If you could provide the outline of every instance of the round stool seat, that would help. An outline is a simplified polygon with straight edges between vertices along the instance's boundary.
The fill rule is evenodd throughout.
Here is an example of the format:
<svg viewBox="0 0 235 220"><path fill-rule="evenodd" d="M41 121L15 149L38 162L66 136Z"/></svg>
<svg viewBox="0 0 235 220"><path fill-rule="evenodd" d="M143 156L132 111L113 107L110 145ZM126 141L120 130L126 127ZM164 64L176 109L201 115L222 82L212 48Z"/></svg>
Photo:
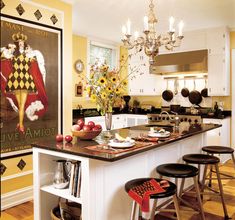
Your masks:
<svg viewBox="0 0 235 220"><path fill-rule="evenodd" d="M163 198L171 196L175 194L176 192L176 185L173 183L169 181L168 180L169 186L170 187L164 188L166 192L163 192L155 194L150 195L150 198L153 199ZM153 179L153 178L138 178L140 179L135 179L128 181L125 185L125 191L128 193L132 188L142 184L145 182L150 180ZM159 182L163 180L163 179L154 178L157 182Z"/></svg>
<svg viewBox="0 0 235 220"><path fill-rule="evenodd" d="M184 178L193 177L197 175L198 175L198 169L195 167L191 165L186 164L170 163L168 164L163 164L157 167L156 170L158 173L164 176L179 178Z"/></svg>
<svg viewBox="0 0 235 220"><path fill-rule="evenodd" d="M202 148L202 150L208 153L215 154L232 154L234 151L234 149L230 147L218 146L206 146Z"/></svg>
<svg viewBox="0 0 235 220"><path fill-rule="evenodd" d="M188 163L195 164L215 164L220 162L220 159L217 157L211 155L201 154L188 154L183 156L183 160Z"/></svg>

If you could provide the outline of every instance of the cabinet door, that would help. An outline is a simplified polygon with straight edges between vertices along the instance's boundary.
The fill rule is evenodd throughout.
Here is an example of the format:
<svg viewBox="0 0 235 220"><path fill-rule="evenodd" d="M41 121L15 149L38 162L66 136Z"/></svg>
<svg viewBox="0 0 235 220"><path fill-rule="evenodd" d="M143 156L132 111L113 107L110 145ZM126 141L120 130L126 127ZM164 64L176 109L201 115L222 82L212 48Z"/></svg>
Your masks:
<svg viewBox="0 0 235 220"><path fill-rule="evenodd" d="M127 116L127 127L135 126L136 124L136 123L135 120L136 122L135 118L132 118L131 116L131 118Z"/></svg>
<svg viewBox="0 0 235 220"><path fill-rule="evenodd" d="M220 28L218 28L208 29L207 34L207 46L209 54L221 54L225 53L227 41L228 41L228 30L224 27Z"/></svg>
<svg viewBox="0 0 235 220"><path fill-rule="evenodd" d="M226 63L225 56L224 54L212 54L208 56L208 94L211 96L224 96L229 95L230 91L229 80L229 76L227 73Z"/></svg>
<svg viewBox="0 0 235 220"><path fill-rule="evenodd" d="M146 118L137 118L136 123L136 125L140 125L147 124L147 115Z"/></svg>
<svg viewBox="0 0 235 220"><path fill-rule="evenodd" d="M208 131L207 132L207 143L208 147L210 145L221 145L221 127L219 127L219 128ZM203 123L207 123L222 124L221 120L213 119L203 119Z"/></svg>

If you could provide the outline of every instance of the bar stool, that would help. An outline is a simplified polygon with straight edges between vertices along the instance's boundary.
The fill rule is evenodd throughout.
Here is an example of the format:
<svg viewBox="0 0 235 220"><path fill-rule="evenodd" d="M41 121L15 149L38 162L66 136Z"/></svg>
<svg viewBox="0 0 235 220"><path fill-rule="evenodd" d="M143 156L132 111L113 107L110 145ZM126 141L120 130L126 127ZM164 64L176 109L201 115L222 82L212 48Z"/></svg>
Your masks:
<svg viewBox="0 0 235 220"><path fill-rule="evenodd" d="M206 188L205 181L205 180L209 178L206 177L208 165L214 166L215 167L215 171L219 187L219 192L221 199L222 204L224 212L224 217L225 219L229 219L226 206L225 203L223 189L219 171L218 165L220 161L219 158L211 155L201 154L188 154L183 156L183 160L187 163L193 164L197 164L198 166L203 165L205 165L203 177L202 182L202 187L201 194L203 194L204 190L205 186ZM210 188L210 187L206 187L209 189L214 192L216 192ZM200 181L200 178L199 179Z"/></svg>
<svg viewBox="0 0 235 220"><path fill-rule="evenodd" d="M164 192L153 194L150 195L150 199L154 199L152 208L150 216L150 220L154 220L155 215L155 211L174 212L175 212L178 220L180 220L179 209L176 193L177 192L177 188L175 184L169 181L168 180L169 186L170 187L164 188L165 190ZM173 198L175 209L157 209L157 203L158 199L166 198L172 196L173 196ZM153 178L138 178L140 179L135 179L128 181L125 185L125 190L128 194L131 189L144 183L145 182L150 180L153 179ZM134 199L133 201L131 215L131 220L135 220L134 219L136 215L137 207L137 203ZM154 179L158 182L162 181L164 179L160 179L154 178Z"/></svg>
<svg viewBox="0 0 235 220"><path fill-rule="evenodd" d="M202 151L206 152L211 155L218 154L230 154L234 165L234 170L235 168L235 158L233 152L234 154L234 149L230 147L220 146L206 146L202 148ZM222 179L235 179L235 176L233 176L220 172L220 176L221 175L225 176L220 178ZM211 178L209 179L212 179L212 172L214 173L216 172L211 169L210 170L210 176ZM209 186L211 186L211 182L209 182Z"/></svg>
<svg viewBox="0 0 235 220"><path fill-rule="evenodd" d="M191 204L183 199L182 198L183 187L185 179L186 178L193 178L194 184L194 186L196 190L196 194L199 207L199 211L203 220L205 220L205 216L204 213L201 199L200 194L197 177L198 177L198 172L199 174L198 168L195 167L187 164L171 163L167 163L169 164L164 164L160 165L156 168L156 172L160 174L160 178L162 178L162 176L172 177L175 178L176 185L178 184L178 180L179 178L182 179L182 182L178 198L180 200L185 204L195 209Z"/></svg>

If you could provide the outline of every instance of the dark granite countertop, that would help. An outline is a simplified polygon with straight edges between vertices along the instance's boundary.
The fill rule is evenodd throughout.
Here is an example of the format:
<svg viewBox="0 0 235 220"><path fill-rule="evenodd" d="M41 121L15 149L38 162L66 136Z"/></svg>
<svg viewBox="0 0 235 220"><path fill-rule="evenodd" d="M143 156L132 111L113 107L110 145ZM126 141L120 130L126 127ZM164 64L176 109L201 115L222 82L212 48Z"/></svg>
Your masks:
<svg viewBox="0 0 235 220"><path fill-rule="evenodd" d="M171 126L166 126L163 128L176 134L176 135L171 138L159 140L159 141L146 147L134 149L132 150L116 154L99 152L87 149L86 147L106 143L108 142L108 139L103 136L104 132L99 135L96 139L89 141L82 141L75 138L72 143L58 143L53 139L48 139L37 143L33 143L32 147L40 148L55 151L76 155L80 156L99 160L112 162L143 152L150 150L155 148L162 147L167 144L193 136L216 128L221 127L221 125L213 124L197 124L191 125L186 122L182 122L177 130ZM125 137L129 136L132 137L136 137L141 134L145 136L152 126L162 128L160 124L159 125L154 125L143 125L114 130L111 131L111 134L119 133L121 136Z"/></svg>
<svg viewBox="0 0 235 220"><path fill-rule="evenodd" d="M87 117L100 116L100 113L96 110L98 109L83 109L82 111L78 109L73 109L73 122L76 123L77 119ZM156 114L160 114L161 110L161 108L155 108L151 110L140 109L140 107L137 112L133 111L127 112L122 111L121 112L119 108L114 108L113 113L113 115L118 114L134 114L139 115ZM200 116L203 118L204 118L223 119L229 117L231 117L231 111L229 110L225 110L221 112L217 115L213 115L213 116L207 114L206 112L207 108L204 108L202 112L202 113L197 114L194 116ZM179 112L179 115L192 115L191 113L187 112Z"/></svg>

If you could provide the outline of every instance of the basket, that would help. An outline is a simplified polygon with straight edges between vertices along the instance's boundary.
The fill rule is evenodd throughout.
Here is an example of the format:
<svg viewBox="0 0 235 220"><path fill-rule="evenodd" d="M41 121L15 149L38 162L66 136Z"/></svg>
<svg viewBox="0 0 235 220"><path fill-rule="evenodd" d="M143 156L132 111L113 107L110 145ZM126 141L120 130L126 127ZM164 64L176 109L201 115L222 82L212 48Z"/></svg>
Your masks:
<svg viewBox="0 0 235 220"><path fill-rule="evenodd" d="M52 209L50 214L51 216L51 220L60 220L65 219L78 220L82 220L81 215L81 205L77 203L73 202L68 202L68 200L67 200L64 202L61 201L61 199L59 199L59 205L58 205ZM63 215L63 219L62 217Z"/></svg>
<svg viewBox="0 0 235 220"><path fill-rule="evenodd" d="M57 207L53 208L50 213L51 217L51 220L62 220L61 216L60 215L60 209L58 205Z"/></svg>

